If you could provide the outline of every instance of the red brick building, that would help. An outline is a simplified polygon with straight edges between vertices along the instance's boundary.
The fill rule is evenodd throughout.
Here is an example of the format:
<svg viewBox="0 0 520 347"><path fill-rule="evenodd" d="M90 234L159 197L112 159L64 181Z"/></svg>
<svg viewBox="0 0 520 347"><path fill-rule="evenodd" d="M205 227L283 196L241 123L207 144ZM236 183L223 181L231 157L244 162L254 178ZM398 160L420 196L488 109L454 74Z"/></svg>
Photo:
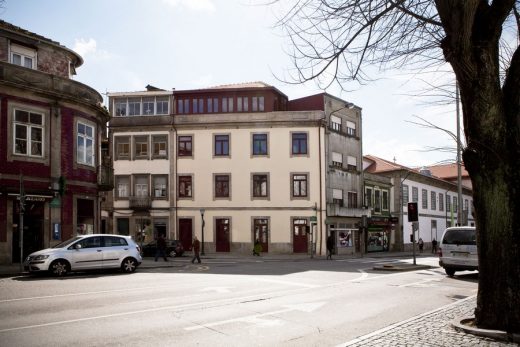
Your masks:
<svg viewBox="0 0 520 347"><path fill-rule="evenodd" d="M112 188L112 175L110 164L105 165L104 154L101 148L106 135L106 123L109 118L107 111L101 106L102 96L92 88L71 79L75 71L84 62L79 55L56 42L0 20L0 263L19 262L21 226L23 225L23 256L42 248L51 246L76 234L101 231L100 218L100 205L103 191Z"/></svg>

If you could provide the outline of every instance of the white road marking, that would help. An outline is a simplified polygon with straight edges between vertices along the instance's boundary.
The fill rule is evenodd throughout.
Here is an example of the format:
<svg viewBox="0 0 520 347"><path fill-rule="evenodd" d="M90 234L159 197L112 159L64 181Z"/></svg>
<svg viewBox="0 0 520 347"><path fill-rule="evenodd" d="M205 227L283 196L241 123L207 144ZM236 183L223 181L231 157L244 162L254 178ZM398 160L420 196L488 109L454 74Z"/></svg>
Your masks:
<svg viewBox="0 0 520 347"><path fill-rule="evenodd" d="M442 280L439 278L430 278L428 279L424 279L420 281L406 284L401 285L397 286L402 288L405 287L430 287L434 285L435 284L429 282L439 282Z"/></svg>
<svg viewBox="0 0 520 347"><path fill-rule="evenodd" d="M316 288L321 287L321 285L317 285L309 284L302 283L289 281L279 280L268 278L255 277L251 279L253 279L259 281L273 283L289 285L293 286L297 286L307 288Z"/></svg>
<svg viewBox="0 0 520 347"><path fill-rule="evenodd" d="M231 291L229 290L235 287L207 287L200 290L198 291L201 292L209 292L224 293L228 293Z"/></svg>
<svg viewBox="0 0 520 347"><path fill-rule="evenodd" d="M269 325L265 320L259 319L260 317L271 316L292 311L298 311L305 312L309 313L319 308L325 304L325 302L318 302L316 303L311 303L291 305L284 305L285 309L258 314L235 318L226 320L218 321L210 323L197 325L185 328L185 330L191 331L206 328L238 322L257 324L265 325L266 323Z"/></svg>

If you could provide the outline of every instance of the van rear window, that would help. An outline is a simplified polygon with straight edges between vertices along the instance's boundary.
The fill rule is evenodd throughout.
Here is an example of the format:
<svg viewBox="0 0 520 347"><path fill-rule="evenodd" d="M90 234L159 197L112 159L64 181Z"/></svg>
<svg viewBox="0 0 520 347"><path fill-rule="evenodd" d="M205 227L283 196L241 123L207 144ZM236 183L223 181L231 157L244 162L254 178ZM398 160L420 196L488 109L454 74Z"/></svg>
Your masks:
<svg viewBox="0 0 520 347"><path fill-rule="evenodd" d="M476 245L476 235L475 230L471 229L463 230L451 230L445 233L443 241L444 244L467 245Z"/></svg>

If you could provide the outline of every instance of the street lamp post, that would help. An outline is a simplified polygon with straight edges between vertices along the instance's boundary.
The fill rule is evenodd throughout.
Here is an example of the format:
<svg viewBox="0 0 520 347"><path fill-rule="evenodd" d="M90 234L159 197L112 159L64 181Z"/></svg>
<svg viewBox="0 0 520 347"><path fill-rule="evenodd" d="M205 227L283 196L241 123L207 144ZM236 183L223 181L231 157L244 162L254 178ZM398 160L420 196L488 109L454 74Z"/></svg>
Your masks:
<svg viewBox="0 0 520 347"><path fill-rule="evenodd" d="M205 210L206 209L202 208L200 210L202 224L201 225L201 241L202 245L201 250L201 255L205 255L204 248L204 225L205 227L204 214Z"/></svg>

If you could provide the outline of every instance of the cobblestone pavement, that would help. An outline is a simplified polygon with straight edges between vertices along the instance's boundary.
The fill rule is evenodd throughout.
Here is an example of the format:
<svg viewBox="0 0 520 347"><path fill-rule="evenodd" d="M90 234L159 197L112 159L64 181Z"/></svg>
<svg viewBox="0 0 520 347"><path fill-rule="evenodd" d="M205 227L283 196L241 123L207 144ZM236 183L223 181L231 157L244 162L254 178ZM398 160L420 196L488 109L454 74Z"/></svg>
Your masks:
<svg viewBox="0 0 520 347"><path fill-rule="evenodd" d="M465 346L519 346L515 343L501 342L456 331L450 324L456 318L472 317L476 304L476 297L472 296L436 310L422 314L407 320L392 325L377 331L348 342L339 346L359 347L364 346L434 346L442 347Z"/></svg>

